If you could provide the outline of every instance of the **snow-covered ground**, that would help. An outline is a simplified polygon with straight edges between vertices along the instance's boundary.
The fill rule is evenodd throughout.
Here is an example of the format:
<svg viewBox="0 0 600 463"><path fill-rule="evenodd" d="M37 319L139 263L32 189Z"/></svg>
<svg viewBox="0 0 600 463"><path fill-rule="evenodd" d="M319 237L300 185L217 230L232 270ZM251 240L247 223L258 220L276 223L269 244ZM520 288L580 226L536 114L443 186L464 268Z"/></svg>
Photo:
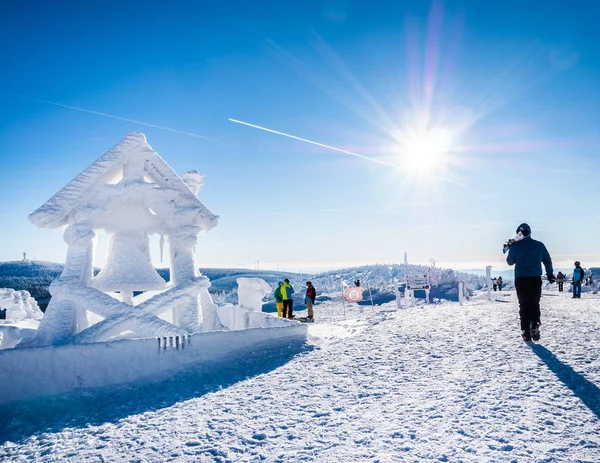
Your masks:
<svg viewBox="0 0 600 463"><path fill-rule="evenodd" d="M310 344L273 349L267 344L243 357L206 369L190 369L163 383L109 388L0 408L0 460L5 461L131 462L246 461L387 462L410 461L439 461L600 462L600 297L585 293L582 300L572 300L569 294L552 292L543 296L542 341L528 345L520 340L517 306L511 293L494 294L504 302L487 302L481 298L460 307L456 302L397 311L394 303L369 311L350 310L345 321L341 306L332 301L315 307L316 322L309 327Z"/></svg>

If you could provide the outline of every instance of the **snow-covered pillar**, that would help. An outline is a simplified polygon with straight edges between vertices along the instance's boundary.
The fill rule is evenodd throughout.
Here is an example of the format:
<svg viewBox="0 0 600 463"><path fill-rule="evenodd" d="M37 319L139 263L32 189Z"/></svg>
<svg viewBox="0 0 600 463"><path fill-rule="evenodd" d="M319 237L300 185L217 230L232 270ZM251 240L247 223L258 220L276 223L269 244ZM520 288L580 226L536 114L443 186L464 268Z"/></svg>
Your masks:
<svg viewBox="0 0 600 463"><path fill-rule="evenodd" d="M200 229L194 226L184 226L169 235L171 259L171 280L174 286L180 286L199 276L199 271L197 267L195 256L195 247ZM192 332L202 330L213 330L224 329L218 317L216 307L208 291L209 283L200 291L195 304L183 305L173 310L173 323Z"/></svg>
<svg viewBox="0 0 600 463"><path fill-rule="evenodd" d="M173 286L180 286L187 283L197 276L199 272L196 267L195 258L195 248L198 230L194 227L180 227L174 232L169 235L171 262L170 276ZM198 331L200 327L200 318L199 301L196 297L190 304L181 305L173 310L173 323L178 326L184 327L190 331Z"/></svg>
<svg viewBox="0 0 600 463"><path fill-rule="evenodd" d="M65 267L61 278L76 278L86 287L93 276L93 247L95 235L90 223L86 221L70 225L65 232L64 237L65 242L69 245ZM71 336L89 327L90 325L87 310L71 301L71 308L73 320Z"/></svg>
<svg viewBox="0 0 600 463"><path fill-rule="evenodd" d="M464 305L464 283L463 281L459 281L458 288L458 295L459 303L461 306Z"/></svg>
<svg viewBox="0 0 600 463"><path fill-rule="evenodd" d="M52 297L38 328L35 338L28 345L41 345L62 344L77 333L90 326L86 309L78 305L69 297L70 292L64 283L75 281L86 284L93 272L92 263L93 241L95 234L87 221L70 225L65 231L63 237L68 246L66 262L61 276L50 285L49 291Z"/></svg>
<svg viewBox="0 0 600 463"><path fill-rule="evenodd" d="M175 286L183 284L200 275L196 265L195 252L195 248L197 241L199 230L197 227L187 226L178 229L169 235L171 262L171 280Z"/></svg>
<svg viewBox="0 0 600 463"><path fill-rule="evenodd" d="M93 272L92 264L93 252L93 241L95 234L88 222L71 224L65 231L63 238L68 246L67 256L65 266L60 278L63 279L76 279L84 284L86 284L92 276Z"/></svg>
<svg viewBox="0 0 600 463"><path fill-rule="evenodd" d="M492 266L487 266L486 269L486 277L487 285L488 299L492 301L492 287L491 272Z"/></svg>

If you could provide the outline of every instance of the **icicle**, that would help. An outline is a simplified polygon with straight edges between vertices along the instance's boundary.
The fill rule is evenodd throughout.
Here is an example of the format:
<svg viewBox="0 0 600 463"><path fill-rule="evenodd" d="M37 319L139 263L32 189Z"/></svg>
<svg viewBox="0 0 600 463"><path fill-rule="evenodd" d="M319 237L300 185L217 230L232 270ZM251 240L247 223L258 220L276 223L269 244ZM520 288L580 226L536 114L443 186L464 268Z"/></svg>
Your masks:
<svg viewBox="0 0 600 463"><path fill-rule="evenodd" d="M161 235L159 243L160 247L160 254L161 264L163 261L163 256L164 244L165 240L164 239L164 235Z"/></svg>

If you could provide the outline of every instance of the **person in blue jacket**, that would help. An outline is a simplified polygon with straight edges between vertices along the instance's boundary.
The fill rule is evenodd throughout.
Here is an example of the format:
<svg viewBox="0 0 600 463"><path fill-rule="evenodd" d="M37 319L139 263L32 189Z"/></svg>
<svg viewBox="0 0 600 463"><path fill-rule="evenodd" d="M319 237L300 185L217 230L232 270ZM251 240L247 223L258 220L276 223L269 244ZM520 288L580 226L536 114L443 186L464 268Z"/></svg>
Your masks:
<svg viewBox="0 0 600 463"><path fill-rule="evenodd" d="M556 280L553 271L552 261L549 253L544 244L531 238L531 227L524 222L516 230L517 235L513 241L506 244L504 248L504 254L508 251L507 262L510 266L515 266L515 286L520 308L519 312L521 324L522 338L526 341L538 341L540 337L540 303L542 288L542 262L544 265L548 281L553 284Z"/></svg>
<svg viewBox="0 0 600 463"><path fill-rule="evenodd" d="M582 283L585 277L585 272L581 265L579 261L574 262L575 267L573 273L572 285L573 291L573 298L581 298Z"/></svg>

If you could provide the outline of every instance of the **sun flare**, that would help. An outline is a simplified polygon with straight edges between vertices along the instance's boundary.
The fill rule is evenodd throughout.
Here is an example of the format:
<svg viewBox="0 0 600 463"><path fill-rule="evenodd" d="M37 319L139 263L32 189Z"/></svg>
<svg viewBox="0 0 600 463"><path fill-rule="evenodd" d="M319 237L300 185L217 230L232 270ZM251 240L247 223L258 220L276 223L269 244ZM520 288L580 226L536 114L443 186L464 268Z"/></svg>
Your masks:
<svg viewBox="0 0 600 463"><path fill-rule="evenodd" d="M402 145L400 151L400 157L402 165L407 173L415 175L421 175L442 170L447 166L448 162L449 153L452 148L452 136L449 130L441 129L434 129L429 131L409 134Z"/></svg>

